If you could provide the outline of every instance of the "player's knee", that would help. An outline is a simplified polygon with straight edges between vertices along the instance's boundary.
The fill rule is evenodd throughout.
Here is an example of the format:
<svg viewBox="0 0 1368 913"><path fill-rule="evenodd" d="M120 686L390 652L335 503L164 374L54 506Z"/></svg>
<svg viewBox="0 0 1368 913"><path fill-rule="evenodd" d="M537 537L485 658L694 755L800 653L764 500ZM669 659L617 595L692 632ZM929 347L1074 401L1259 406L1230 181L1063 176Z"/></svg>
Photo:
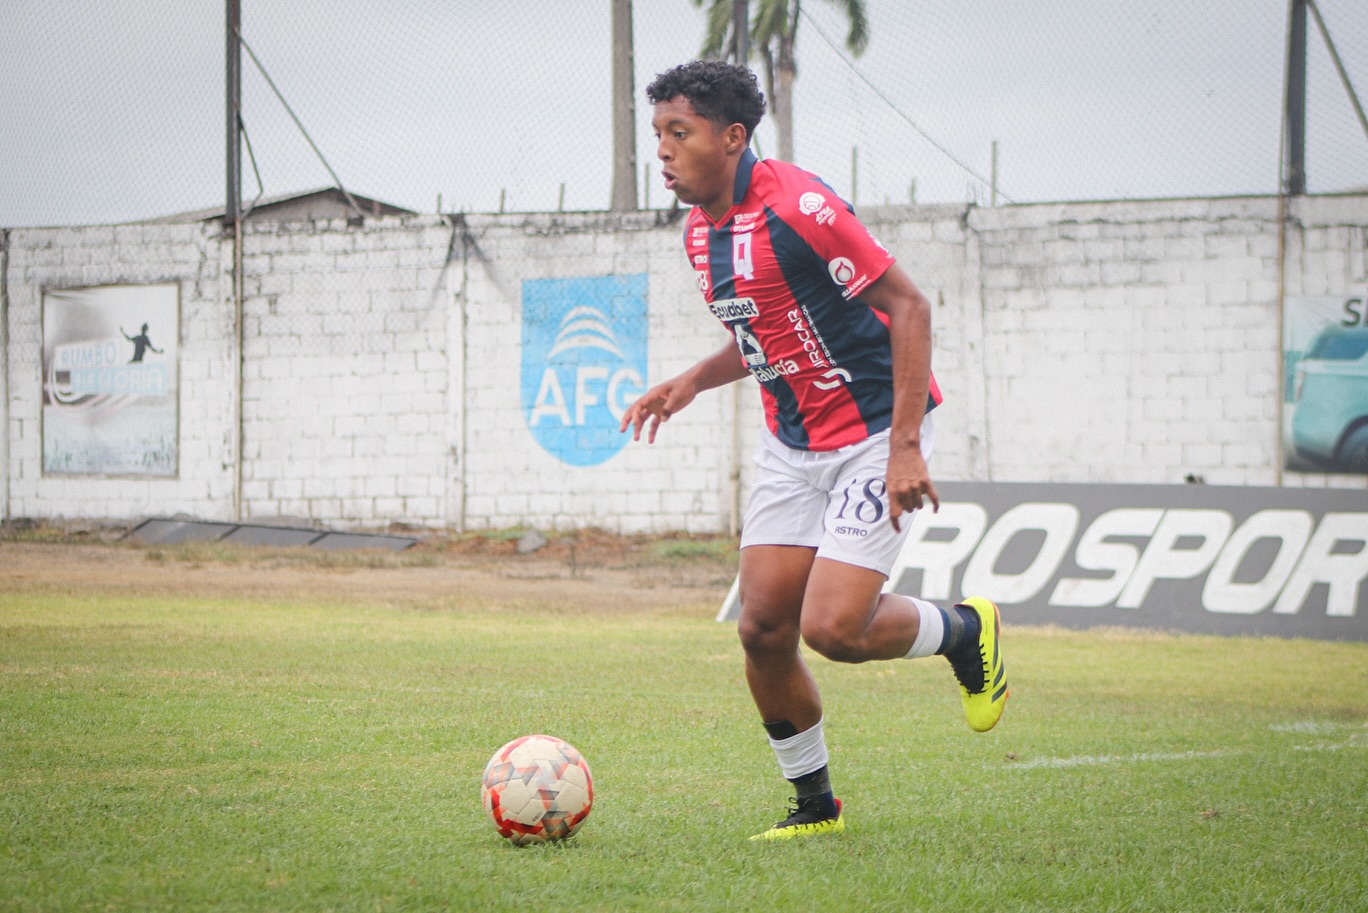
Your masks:
<svg viewBox="0 0 1368 913"><path fill-rule="evenodd" d="M738 634L744 651L749 655L755 656L774 653L792 653L797 647L799 635L795 624L785 619L781 619L773 613L751 610L743 605L743 611L738 623Z"/></svg>
<svg viewBox="0 0 1368 913"><path fill-rule="evenodd" d="M865 653L861 632L828 619L812 620L805 619L802 628L802 640L813 650L825 658L834 662L853 663L861 662L868 658Z"/></svg>

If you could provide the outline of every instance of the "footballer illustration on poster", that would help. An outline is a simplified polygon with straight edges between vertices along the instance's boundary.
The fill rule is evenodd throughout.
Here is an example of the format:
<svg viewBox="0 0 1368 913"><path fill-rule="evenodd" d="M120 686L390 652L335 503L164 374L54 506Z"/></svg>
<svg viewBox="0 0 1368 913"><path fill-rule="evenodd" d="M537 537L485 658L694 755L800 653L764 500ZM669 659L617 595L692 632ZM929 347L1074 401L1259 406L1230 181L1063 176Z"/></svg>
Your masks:
<svg viewBox="0 0 1368 913"><path fill-rule="evenodd" d="M1286 469L1294 471L1352 473L1368 473L1368 286L1340 296L1288 297L1285 304L1284 333L1284 400L1283 445Z"/></svg>
<svg viewBox="0 0 1368 913"><path fill-rule="evenodd" d="M175 284L109 286L52 290L43 293L43 404L42 408L43 472L49 475L99 475L173 477L177 474L177 390L179 287Z"/></svg>

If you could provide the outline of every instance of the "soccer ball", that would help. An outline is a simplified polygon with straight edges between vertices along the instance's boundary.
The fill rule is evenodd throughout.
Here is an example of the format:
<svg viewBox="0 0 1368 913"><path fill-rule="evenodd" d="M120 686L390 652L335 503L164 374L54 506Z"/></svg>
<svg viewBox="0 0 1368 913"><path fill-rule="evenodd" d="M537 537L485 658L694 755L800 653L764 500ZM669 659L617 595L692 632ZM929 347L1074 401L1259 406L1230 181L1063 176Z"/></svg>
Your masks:
<svg viewBox="0 0 1368 913"><path fill-rule="evenodd" d="M483 777L482 799L485 810L502 836L519 846L565 839L576 833L588 816L593 802L593 787L589 766L575 748L561 739L546 735L527 735L508 742L495 753L486 766Z"/></svg>

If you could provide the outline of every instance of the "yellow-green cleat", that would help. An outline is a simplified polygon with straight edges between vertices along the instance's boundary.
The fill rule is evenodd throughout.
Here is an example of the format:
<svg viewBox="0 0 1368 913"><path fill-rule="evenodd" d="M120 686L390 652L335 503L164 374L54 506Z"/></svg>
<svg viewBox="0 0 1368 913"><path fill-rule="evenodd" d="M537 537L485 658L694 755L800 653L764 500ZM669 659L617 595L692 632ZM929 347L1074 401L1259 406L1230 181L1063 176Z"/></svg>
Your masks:
<svg viewBox="0 0 1368 913"><path fill-rule="evenodd" d="M948 657L960 685L964 713L969 726L977 732L986 732L994 727L1002 715L1009 692L1000 644L1000 614L995 602L979 597L965 599L959 606L975 611L980 621L980 633L977 643Z"/></svg>
<svg viewBox="0 0 1368 913"><path fill-rule="evenodd" d="M817 812L799 800L793 800L790 806L790 814L788 818L769 829L749 838L754 841L787 840L827 834L843 833L845 829L841 799L835 799L836 811L835 817L821 817L822 812Z"/></svg>

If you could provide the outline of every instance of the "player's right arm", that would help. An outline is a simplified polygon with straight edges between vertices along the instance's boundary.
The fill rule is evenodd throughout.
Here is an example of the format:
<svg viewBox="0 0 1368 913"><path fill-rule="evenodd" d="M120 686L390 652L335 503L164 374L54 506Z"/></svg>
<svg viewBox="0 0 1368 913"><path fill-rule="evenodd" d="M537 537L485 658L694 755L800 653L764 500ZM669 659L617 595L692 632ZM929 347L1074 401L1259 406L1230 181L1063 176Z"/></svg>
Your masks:
<svg viewBox="0 0 1368 913"><path fill-rule="evenodd" d="M640 441L643 426L650 421L647 436L648 443L653 443L660 424L685 407L701 392L734 382L749 374L734 342L728 341L713 354L701 360L682 373L653 387L640 397L624 412L619 431L626 431L629 425L633 427L633 441Z"/></svg>

